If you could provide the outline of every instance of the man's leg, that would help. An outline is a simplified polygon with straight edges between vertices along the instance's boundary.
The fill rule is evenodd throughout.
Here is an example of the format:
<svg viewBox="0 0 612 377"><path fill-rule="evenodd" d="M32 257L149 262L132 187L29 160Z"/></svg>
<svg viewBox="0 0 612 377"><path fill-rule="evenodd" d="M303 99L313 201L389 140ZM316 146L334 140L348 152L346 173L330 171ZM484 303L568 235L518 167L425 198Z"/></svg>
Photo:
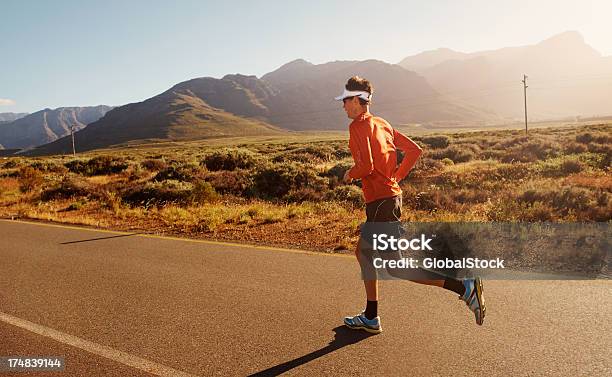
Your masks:
<svg viewBox="0 0 612 377"><path fill-rule="evenodd" d="M360 240L357 245L355 252L356 257L360 266L364 280L364 286L366 293L367 300L364 312L352 317L344 317L344 324L350 328L355 329L361 329L373 333L380 333L382 330L378 316L377 310L378 298L378 282L376 272L371 263L366 260L369 259L360 252Z"/></svg>
<svg viewBox="0 0 612 377"><path fill-rule="evenodd" d="M378 280L374 279L370 279L364 278L364 284L366 295L368 301L378 301ZM366 259L361 257L360 250L360 244L361 240L359 240L356 246L355 255L363 271L364 268L363 263L370 263Z"/></svg>
<svg viewBox="0 0 612 377"><path fill-rule="evenodd" d="M474 313L477 325L482 325L485 317L486 309L483 296L483 286L481 278L470 278L461 280L450 277L446 277L436 272L423 269L413 269L415 270L389 268L387 270L391 276L405 280L408 280L420 284L435 286L457 293L462 300L466 303L470 310Z"/></svg>
<svg viewBox="0 0 612 377"><path fill-rule="evenodd" d="M378 279L369 279L371 273L365 272L366 271L373 271L375 277L375 271L369 266L365 266L364 264L372 263L360 253L361 239L359 239L355 250L355 254L361 269L364 274L364 286L366 294L366 307L364 311L364 314L366 318L371 320L378 316Z"/></svg>

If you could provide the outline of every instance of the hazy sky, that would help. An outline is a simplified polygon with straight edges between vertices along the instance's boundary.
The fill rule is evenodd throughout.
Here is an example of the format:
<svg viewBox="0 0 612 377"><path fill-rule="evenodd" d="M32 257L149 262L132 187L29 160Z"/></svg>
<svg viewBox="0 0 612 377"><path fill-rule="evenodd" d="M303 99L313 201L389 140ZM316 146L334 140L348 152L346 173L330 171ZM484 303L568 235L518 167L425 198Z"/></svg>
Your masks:
<svg viewBox="0 0 612 377"><path fill-rule="evenodd" d="M467 52L511 46L533 44L567 30L578 30L589 44L604 55L612 55L612 1L506 0L356 1L311 0L305 1L168 1L104 0L54 1L0 0L0 112L33 112L47 107L99 105L117 105L140 101L157 94L184 80L204 76L221 77L228 73L254 74L260 76L296 58L303 58L314 63L342 60L377 59L396 64L406 56L441 47Z"/></svg>

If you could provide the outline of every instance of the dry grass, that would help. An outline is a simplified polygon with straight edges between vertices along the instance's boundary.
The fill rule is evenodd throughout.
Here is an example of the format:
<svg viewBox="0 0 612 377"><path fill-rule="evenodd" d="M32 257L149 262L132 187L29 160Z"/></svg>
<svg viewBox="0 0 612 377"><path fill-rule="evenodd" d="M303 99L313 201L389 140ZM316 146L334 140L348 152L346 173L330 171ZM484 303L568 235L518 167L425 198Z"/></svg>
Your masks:
<svg viewBox="0 0 612 377"><path fill-rule="evenodd" d="M14 216L106 228L278 245L326 251L351 249L357 237L357 227L365 218L358 187L342 184L339 180L351 160L346 141L335 134L284 138L232 138L231 148L213 143L174 143L113 150L111 159L106 151L91 152L77 157L59 156L32 159L20 157L0 160L0 216ZM584 127L545 128L532 130L528 136L519 131L495 131L469 132L414 138L424 146L426 153L408 179L402 182L405 220L416 221L609 221L612 213L612 177L610 173L610 138L612 126L603 124Z"/></svg>

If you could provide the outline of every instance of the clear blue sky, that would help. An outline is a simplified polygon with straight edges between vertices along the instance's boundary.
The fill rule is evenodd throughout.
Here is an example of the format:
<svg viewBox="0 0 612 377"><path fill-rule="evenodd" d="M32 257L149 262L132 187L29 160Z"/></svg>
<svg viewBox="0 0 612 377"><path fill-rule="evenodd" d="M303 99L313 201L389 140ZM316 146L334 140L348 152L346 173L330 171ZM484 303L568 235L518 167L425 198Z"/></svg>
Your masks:
<svg viewBox="0 0 612 377"><path fill-rule="evenodd" d="M144 100L190 78L206 76L221 77L228 73L254 74L259 76L299 57L317 64L335 60L359 60L371 58L396 63L406 56L441 47L467 52L511 46L533 44L566 30L578 30L588 43L604 55L612 55L612 5L610 1L507 0L355 1L166 1L106 0L56 1L0 0L0 112L32 112L48 107L96 105L100 104L117 105Z"/></svg>

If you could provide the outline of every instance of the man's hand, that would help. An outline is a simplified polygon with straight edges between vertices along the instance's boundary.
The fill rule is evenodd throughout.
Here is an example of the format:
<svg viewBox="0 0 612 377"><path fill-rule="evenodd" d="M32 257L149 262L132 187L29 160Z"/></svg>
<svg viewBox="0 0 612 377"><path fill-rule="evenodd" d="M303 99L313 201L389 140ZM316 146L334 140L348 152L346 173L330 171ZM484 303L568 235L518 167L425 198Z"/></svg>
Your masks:
<svg viewBox="0 0 612 377"><path fill-rule="evenodd" d="M398 183L398 185L401 180L398 179L397 175L398 169L396 169L392 174L391 179Z"/></svg>
<svg viewBox="0 0 612 377"><path fill-rule="evenodd" d="M349 173L350 169L346 171L343 178L343 182L349 184L347 183L351 183L353 179L349 177Z"/></svg>

